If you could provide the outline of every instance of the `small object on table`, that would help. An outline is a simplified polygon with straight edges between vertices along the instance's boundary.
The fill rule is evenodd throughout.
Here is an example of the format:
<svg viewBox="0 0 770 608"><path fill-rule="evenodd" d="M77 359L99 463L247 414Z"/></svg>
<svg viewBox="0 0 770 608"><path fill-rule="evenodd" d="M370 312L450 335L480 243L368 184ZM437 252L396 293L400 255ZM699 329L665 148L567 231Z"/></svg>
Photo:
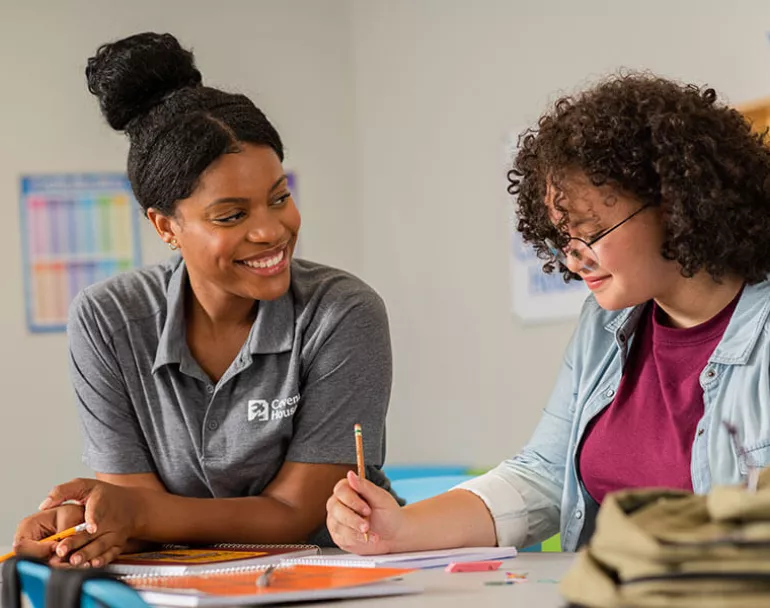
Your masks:
<svg viewBox="0 0 770 608"><path fill-rule="evenodd" d="M276 565L271 565L257 578L256 583L257 588L265 588L269 586L274 572L276 568Z"/></svg>
<svg viewBox="0 0 770 608"><path fill-rule="evenodd" d="M502 565L502 561L475 561L473 562L452 562L445 567L445 571L451 573L488 571L497 570Z"/></svg>
<svg viewBox="0 0 770 608"><path fill-rule="evenodd" d="M527 580L528 578L528 573L524 573L506 572L505 574L507 579L523 580Z"/></svg>

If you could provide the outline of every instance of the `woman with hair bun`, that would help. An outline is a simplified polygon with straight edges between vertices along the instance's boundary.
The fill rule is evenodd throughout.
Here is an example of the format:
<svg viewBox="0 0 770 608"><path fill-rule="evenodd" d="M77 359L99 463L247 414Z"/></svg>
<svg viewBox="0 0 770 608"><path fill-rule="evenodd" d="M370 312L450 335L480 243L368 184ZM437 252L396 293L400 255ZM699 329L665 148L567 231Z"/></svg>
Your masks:
<svg viewBox="0 0 770 608"><path fill-rule="evenodd" d="M84 442L83 457L97 479L78 479L53 488L36 514L20 523L13 546L19 552L50 558L51 563L98 567L145 542L178 543L247 542L264 543L331 542L324 526L325 503L334 486L356 463L352 424L361 422L366 434L367 477L389 492L389 484L381 469L385 448L385 420L391 385L391 354L386 309L373 289L344 271L292 258L301 222L282 165L284 150L279 133L247 97L204 86L191 54L170 34L143 33L101 46L85 68L89 91L95 95L110 127L129 135L128 173L137 201L162 240L177 254L164 263L117 276L83 290L72 304L68 326L70 366ZM84 521L89 530L57 543L40 543L39 539Z"/></svg>

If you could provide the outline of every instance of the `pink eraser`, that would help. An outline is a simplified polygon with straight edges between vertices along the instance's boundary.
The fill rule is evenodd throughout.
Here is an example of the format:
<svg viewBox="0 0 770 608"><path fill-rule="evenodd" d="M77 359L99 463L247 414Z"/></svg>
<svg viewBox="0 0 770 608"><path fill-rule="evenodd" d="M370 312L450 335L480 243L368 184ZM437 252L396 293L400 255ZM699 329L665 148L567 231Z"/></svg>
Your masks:
<svg viewBox="0 0 770 608"><path fill-rule="evenodd" d="M445 571L451 573L489 571L499 569L503 562L501 561L477 561L475 562L452 562L446 566Z"/></svg>

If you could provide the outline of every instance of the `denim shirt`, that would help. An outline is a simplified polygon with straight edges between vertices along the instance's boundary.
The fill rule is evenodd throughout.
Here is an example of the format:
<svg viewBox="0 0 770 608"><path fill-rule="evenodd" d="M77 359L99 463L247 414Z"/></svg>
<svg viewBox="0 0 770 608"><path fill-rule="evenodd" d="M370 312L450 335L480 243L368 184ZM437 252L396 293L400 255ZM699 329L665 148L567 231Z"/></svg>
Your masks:
<svg viewBox="0 0 770 608"><path fill-rule="evenodd" d="M555 386L532 438L519 454L505 461L486 474L458 486L479 496L486 504L494 520L499 545L528 546L560 532L563 551L574 551L589 539L593 531L598 506L586 491L579 476L577 454L589 422L613 402L644 305L619 311L606 311L599 306L591 294L584 304L577 327L567 348ZM770 338L768 317L770 312L770 280L745 287L725 333L700 374L700 384L703 389L704 411L693 440L691 467L692 484L695 493L707 493L713 485L738 484L746 473L746 463L761 467L770 464ZM739 458L723 421L729 421L737 427L747 458Z"/></svg>

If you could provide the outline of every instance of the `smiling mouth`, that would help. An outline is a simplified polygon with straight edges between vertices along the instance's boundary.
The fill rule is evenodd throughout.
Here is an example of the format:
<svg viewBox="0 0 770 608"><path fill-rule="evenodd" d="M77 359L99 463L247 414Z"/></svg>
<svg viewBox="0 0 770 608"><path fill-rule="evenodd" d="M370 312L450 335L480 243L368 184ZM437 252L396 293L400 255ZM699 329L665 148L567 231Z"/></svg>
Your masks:
<svg viewBox="0 0 770 608"><path fill-rule="evenodd" d="M258 258L252 258L238 261L238 263L257 269L270 269L276 267L285 259L286 253L286 246L283 249L269 256L265 256Z"/></svg>
<svg viewBox="0 0 770 608"><path fill-rule="evenodd" d="M584 282L589 286L598 284L602 282L610 277L610 275L604 275L606 276L596 277L583 277Z"/></svg>

